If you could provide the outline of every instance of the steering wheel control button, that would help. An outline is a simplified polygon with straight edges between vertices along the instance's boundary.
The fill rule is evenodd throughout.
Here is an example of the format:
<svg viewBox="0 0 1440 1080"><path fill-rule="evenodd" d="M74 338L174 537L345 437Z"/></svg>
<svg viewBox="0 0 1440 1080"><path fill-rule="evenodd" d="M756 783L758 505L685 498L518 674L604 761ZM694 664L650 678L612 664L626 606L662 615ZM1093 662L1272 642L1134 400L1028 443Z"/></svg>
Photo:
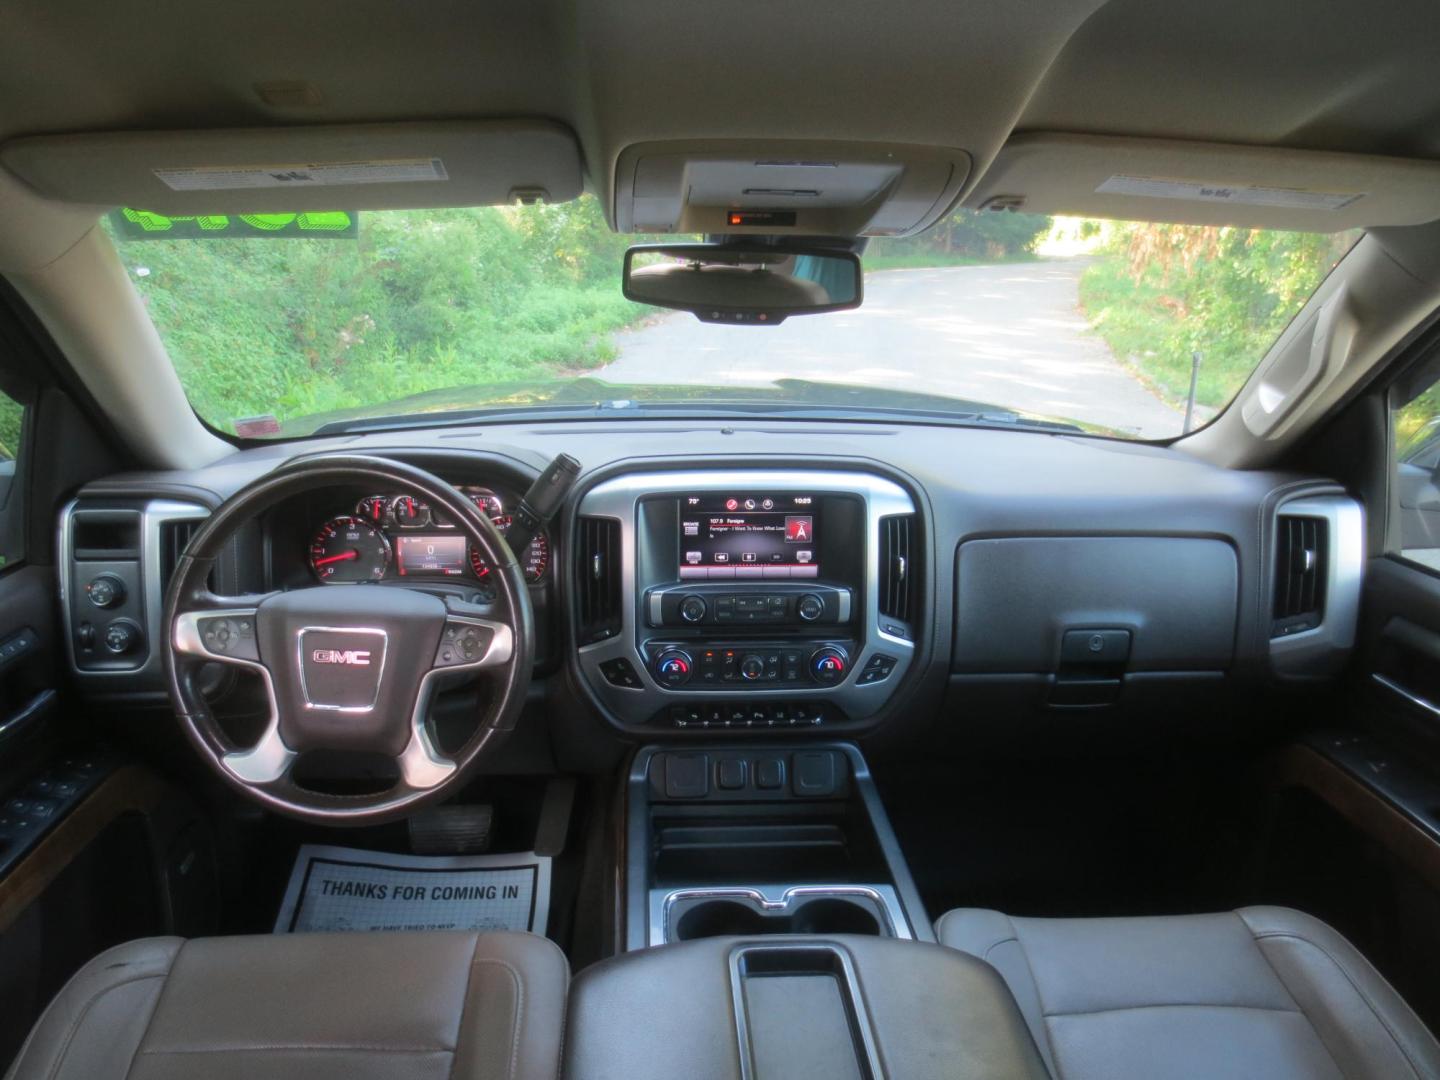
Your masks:
<svg viewBox="0 0 1440 1080"><path fill-rule="evenodd" d="M258 653L255 642L254 618L249 616L240 617L224 616L200 620L198 625L202 643L205 649L217 655L258 662Z"/></svg>
<svg viewBox="0 0 1440 1080"><path fill-rule="evenodd" d="M484 628L462 623L451 623L446 624L437 650L435 667L454 667L472 664L483 658L490 644L491 632Z"/></svg>
<svg viewBox="0 0 1440 1080"><path fill-rule="evenodd" d="M708 611L708 606L703 598L697 595L690 595L683 598L678 609L683 620L690 623L698 623L703 621Z"/></svg>
<svg viewBox="0 0 1440 1080"><path fill-rule="evenodd" d="M124 583L113 574L103 574L90 581L84 588L90 604L103 609L117 606L124 600L126 593Z"/></svg>
<svg viewBox="0 0 1440 1080"><path fill-rule="evenodd" d="M810 673L815 682L825 685L834 685L844 680L848 667L848 658L842 650L831 645L815 650L810 659Z"/></svg>
<svg viewBox="0 0 1440 1080"><path fill-rule="evenodd" d="M642 689L642 685L639 677L628 660L622 657L613 659L603 662L600 666L601 674L610 685L628 689Z"/></svg>
<svg viewBox="0 0 1440 1080"><path fill-rule="evenodd" d="M689 681L694 666L690 655L680 649L667 649L660 654L654 665L655 677L664 685L674 687L681 686Z"/></svg>
<svg viewBox="0 0 1440 1080"><path fill-rule="evenodd" d="M818 619L824 614L825 608L824 601L818 596L814 594L805 594L800 597L796 606L796 612L801 621L812 622Z"/></svg>

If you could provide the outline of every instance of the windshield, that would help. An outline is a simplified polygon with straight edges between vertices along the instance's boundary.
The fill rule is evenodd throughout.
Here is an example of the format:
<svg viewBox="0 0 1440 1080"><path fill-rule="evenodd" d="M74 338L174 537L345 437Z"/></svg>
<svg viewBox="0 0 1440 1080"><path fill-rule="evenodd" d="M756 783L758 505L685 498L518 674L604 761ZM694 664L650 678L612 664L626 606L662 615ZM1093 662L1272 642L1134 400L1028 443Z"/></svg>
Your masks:
<svg viewBox="0 0 1440 1080"><path fill-rule="evenodd" d="M1357 235L1289 233L961 211L914 239L873 241L864 252L864 303L856 310L792 318L777 327L725 326L629 302L619 289L623 250L636 239L610 233L593 197L553 206L174 219L133 211L119 211L106 222L196 411L217 429L249 437L275 437L528 409L621 410L642 416L697 409L732 415L755 409L809 416L904 414L935 420L1073 429L1137 439L1167 439L1204 424L1230 401L1273 341Z"/></svg>

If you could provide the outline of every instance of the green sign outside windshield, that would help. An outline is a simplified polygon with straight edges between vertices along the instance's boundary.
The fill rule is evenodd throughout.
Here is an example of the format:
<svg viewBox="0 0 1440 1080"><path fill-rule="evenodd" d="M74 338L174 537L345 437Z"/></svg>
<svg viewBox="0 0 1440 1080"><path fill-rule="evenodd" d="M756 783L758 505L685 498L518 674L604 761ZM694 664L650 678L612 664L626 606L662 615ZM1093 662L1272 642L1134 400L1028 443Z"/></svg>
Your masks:
<svg viewBox="0 0 1440 1080"><path fill-rule="evenodd" d="M126 239L210 239L256 237L268 238L297 237L316 239L354 239L358 237L359 212L334 211L301 213L252 213L248 214L168 216L149 211L123 208L112 212L110 218L117 235Z"/></svg>

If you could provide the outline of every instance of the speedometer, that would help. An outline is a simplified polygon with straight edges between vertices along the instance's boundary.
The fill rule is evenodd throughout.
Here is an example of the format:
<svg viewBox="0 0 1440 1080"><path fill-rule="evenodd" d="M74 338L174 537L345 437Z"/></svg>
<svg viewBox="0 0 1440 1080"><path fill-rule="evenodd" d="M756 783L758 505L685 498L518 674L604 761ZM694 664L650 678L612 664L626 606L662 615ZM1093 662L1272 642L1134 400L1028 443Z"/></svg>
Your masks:
<svg viewBox="0 0 1440 1080"><path fill-rule="evenodd" d="M341 516L326 522L317 532L310 545L309 560L313 571L322 582L330 583L374 581L383 578L391 561L390 543L378 529L354 516Z"/></svg>
<svg viewBox="0 0 1440 1080"><path fill-rule="evenodd" d="M533 584L541 580L547 570L550 556L547 538L543 532L535 534L520 561L526 582ZM482 580L486 578L490 572L491 568L487 560L473 544L470 552L471 566L476 576ZM513 520L510 515L503 515L493 518L494 523L502 535L508 532Z"/></svg>

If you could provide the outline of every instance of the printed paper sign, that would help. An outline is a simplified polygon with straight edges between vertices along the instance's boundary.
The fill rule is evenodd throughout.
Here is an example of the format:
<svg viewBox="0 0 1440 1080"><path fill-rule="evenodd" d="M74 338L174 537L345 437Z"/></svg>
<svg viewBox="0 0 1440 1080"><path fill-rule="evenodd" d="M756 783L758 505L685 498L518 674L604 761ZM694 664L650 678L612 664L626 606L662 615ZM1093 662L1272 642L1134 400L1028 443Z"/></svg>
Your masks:
<svg viewBox="0 0 1440 1080"><path fill-rule="evenodd" d="M469 856L408 856L308 844L300 850L275 927L275 933L407 930L500 930L545 932L550 888L550 858L533 854Z"/></svg>

